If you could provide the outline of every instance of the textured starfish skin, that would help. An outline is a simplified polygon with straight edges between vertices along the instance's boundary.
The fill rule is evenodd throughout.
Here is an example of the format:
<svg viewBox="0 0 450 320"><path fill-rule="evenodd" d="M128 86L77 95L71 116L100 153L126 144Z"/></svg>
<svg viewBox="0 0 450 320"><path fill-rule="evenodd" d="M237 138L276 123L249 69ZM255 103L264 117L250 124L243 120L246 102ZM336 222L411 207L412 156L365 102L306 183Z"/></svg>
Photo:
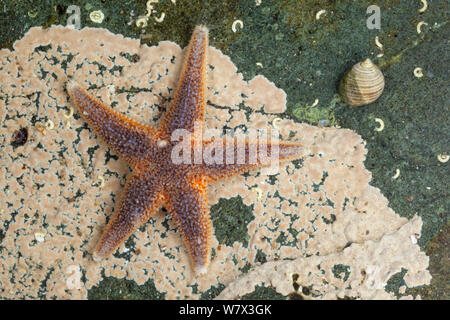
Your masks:
<svg viewBox="0 0 450 320"><path fill-rule="evenodd" d="M133 171L126 184L113 215L93 252L94 261L104 258L112 253L159 208L164 205L175 221L189 251L195 272L205 274L209 261L211 245L210 240L212 229L207 198L206 187L209 182L245 172L253 168L269 164L268 157L259 157L256 162L250 162L251 152L259 143L251 140L202 140L202 127L205 111L206 74L208 39L208 29L203 26L197 26L194 31L187 50L178 85L174 98L159 128L153 128L131 120L99 102L73 81L68 83L67 87L69 94L86 121L103 140L130 165ZM194 161L196 151L209 150L215 144L234 151L232 155L233 164L219 163L212 163L202 159L198 162L175 164L171 157L173 150L178 143L171 140L171 136L178 129L184 129L193 134L181 142L191 146L193 151L190 157ZM304 150L297 143L266 143L269 156L278 148L280 160L296 159L302 156Z"/></svg>

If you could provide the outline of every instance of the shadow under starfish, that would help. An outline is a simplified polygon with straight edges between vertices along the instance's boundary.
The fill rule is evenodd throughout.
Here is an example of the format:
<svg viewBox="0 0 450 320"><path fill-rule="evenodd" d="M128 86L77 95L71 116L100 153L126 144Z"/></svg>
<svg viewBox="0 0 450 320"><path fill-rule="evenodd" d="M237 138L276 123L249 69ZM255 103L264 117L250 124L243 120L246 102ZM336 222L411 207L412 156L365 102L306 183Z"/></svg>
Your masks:
<svg viewBox="0 0 450 320"><path fill-rule="evenodd" d="M94 261L107 257L153 214L163 204L176 222L190 254L195 271L199 274L206 273L209 262L211 246L210 241L212 229L206 190L207 183L246 172L251 169L271 164L275 160L293 160L303 156L303 148L300 144L258 140L230 138L203 140L203 124L205 113L206 74L208 41L208 29L204 26L197 26L194 31L187 50L178 85L173 101L161 123L159 128L154 128L129 119L101 103L90 95L74 81L68 83L67 88L71 98L90 126L119 156L126 160L133 170L122 193L115 211L93 253Z"/></svg>

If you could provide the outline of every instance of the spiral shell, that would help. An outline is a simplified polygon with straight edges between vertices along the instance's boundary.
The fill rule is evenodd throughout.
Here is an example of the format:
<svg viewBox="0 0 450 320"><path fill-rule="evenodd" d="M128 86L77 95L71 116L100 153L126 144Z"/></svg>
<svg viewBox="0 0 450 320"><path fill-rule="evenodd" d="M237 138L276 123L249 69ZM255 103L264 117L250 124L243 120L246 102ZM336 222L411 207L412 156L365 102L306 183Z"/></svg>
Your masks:
<svg viewBox="0 0 450 320"><path fill-rule="evenodd" d="M344 76L340 84L339 91L344 101L352 106L361 106L369 104L379 98L383 91L385 83L383 74L380 70L370 59L366 59L365 61L355 64Z"/></svg>

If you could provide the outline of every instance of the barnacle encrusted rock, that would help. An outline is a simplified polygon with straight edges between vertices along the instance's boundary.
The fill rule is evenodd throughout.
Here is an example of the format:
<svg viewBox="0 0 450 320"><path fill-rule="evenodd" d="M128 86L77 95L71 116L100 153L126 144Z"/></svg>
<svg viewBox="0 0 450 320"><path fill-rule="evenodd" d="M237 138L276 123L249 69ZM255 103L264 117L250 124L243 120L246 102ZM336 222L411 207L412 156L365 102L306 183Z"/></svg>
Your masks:
<svg viewBox="0 0 450 320"><path fill-rule="evenodd" d="M129 170L92 132L76 111L69 117L72 104L65 90L66 81L71 77L113 108L139 121L157 125L176 83L183 52L177 44L165 41L154 47L141 46L138 40L115 35L106 30L87 28L80 30L54 26L47 29L33 28L9 50L0 51L0 298L85 298L88 290L99 283L105 275L130 279L142 284L151 279L165 298L196 298L212 287L226 286L220 297L233 298L252 291L255 285L266 284L283 294L293 293L292 274L296 274L297 286L311 286L317 298L353 297L362 298L393 297L384 290L384 284L394 274L404 268L406 286L429 284L428 259L412 239L420 237L421 221L418 216L409 221L394 213L379 190L369 185L371 174L362 165L367 151L360 136L348 129L320 128L287 120L277 121L283 140L299 141L310 153L300 161L284 163L277 174L259 170L211 185L207 193L212 206L222 199L241 197L243 204L251 208L254 216L247 226L247 241L219 244L216 238L211 241L214 252L208 274L197 279L193 274L187 253L173 221L161 211L155 215L109 258L97 263L92 260L91 253L110 215ZM206 119L206 127L211 129L227 127L233 129L268 128L286 107L286 94L261 75L246 82L229 58L210 46ZM11 144L18 130L27 127L28 137L23 145ZM346 271L335 277L336 265ZM44 126L49 119L54 125L51 131ZM34 234L44 234L43 241L37 241ZM98 177L105 181L100 189Z"/></svg>

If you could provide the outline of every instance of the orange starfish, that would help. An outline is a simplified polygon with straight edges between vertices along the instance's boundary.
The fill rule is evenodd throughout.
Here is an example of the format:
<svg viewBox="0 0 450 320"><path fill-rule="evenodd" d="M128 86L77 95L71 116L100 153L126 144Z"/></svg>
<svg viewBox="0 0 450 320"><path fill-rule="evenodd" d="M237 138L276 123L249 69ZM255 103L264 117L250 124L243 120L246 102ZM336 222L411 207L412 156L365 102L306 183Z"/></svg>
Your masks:
<svg viewBox="0 0 450 320"><path fill-rule="evenodd" d="M302 146L293 143L265 142L250 139L224 138L204 140L202 127L205 111L206 74L208 41L208 29L203 26L196 26L188 47L177 90L170 106L158 129L144 125L129 119L99 102L73 81L68 83L68 92L85 119L100 137L132 167L133 171L127 182L117 207L93 253L94 261L107 257L157 210L164 205L176 222L190 254L195 272L205 273L209 262L211 245L210 240L212 228L209 213L206 188L209 182L245 172L253 168L270 164L276 154L280 160L299 158L302 154ZM258 148L267 152L255 158L252 154ZM183 161L179 161L180 147L183 152ZM174 141L180 132L185 134ZM226 155L218 151L227 150Z"/></svg>

